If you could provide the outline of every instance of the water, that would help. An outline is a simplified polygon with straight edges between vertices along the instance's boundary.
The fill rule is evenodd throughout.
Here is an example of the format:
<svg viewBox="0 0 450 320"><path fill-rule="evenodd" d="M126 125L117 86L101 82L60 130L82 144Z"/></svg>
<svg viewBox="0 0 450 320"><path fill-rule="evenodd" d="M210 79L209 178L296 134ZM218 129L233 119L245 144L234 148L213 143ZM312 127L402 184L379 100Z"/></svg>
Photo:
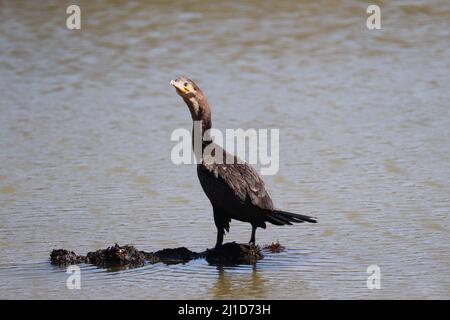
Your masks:
<svg viewBox="0 0 450 320"><path fill-rule="evenodd" d="M0 298L275 298L305 299L310 298L450 298L450 119L449 115L450 9L447 1L393 1L382 4L382 30L369 31L365 26L367 4L362 1L278 1L274 3L217 1L211 2L187 1L137 3L82 1L82 31L68 31L65 27L65 1L1 1L0 19ZM197 81L213 107L213 126L217 128L280 128L280 172L264 178L277 207L318 217L320 224L257 230L257 241L262 244L278 240L288 248L286 252L270 255L255 266L215 267L200 259L183 265L166 266L161 264L114 272L83 264L81 290L67 290L65 269L49 265L48 258L53 248L67 248L81 254L116 243L131 244L148 251L181 246L200 251L215 244L215 229L210 206L199 185L194 166L174 166L170 160L170 135L175 128L191 128L189 111L167 82L178 75L186 75ZM250 225L234 221L225 241L249 241ZM375 264L381 268L381 290L368 290L366 268Z"/></svg>

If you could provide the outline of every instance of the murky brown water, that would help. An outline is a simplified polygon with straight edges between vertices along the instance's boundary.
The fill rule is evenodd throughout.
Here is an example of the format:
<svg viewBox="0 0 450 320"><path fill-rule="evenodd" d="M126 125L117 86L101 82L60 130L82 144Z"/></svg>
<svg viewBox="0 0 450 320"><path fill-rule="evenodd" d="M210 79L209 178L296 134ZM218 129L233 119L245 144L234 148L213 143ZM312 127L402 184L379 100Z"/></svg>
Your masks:
<svg viewBox="0 0 450 320"><path fill-rule="evenodd" d="M139 3L82 1L82 32L65 29L65 1L0 1L0 298L363 298L450 298L450 85L450 7L447 1L390 1L382 5L382 31L369 31L365 26L365 1L277 1L273 3L185 0ZM319 217L319 224L280 228L272 226L256 235L260 244L278 240L289 249L282 254L269 256L254 267L216 268L201 260L174 266L157 265L111 273L91 266L82 266L82 290L67 290L65 270L49 265L48 254L54 248L65 247L83 253L115 243L132 244L146 251L183 245L198 251L214 244L215 230L210 206L199 185L194 166L174 166L170 160L170 133L178 127L191 128L189 112L167 82L180 74L191 76L203 88L213 108L213 125L218 128L281 128L280 174L264 178L278 207ZM366 268L374 263L382 269L381 291L366 289ZM249 225L234 221L226 240L249 241Z"/></svg>

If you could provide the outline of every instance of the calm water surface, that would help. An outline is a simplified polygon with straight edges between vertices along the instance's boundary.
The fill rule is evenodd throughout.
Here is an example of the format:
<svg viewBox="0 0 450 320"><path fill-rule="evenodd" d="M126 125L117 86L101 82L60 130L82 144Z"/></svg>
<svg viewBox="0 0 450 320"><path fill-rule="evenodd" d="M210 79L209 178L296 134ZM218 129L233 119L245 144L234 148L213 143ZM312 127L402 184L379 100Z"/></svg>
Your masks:
<svg viewBox="0 0 450 320"><path fill-rule="evenodd" d="M0 298L299 298L450 298L450 47L450 7L448 1L386 1L382 6L382 31L369 31L365 26L365 1L279 1L275 3L211 1L158 2L82 1L82 31L68 31L65 26L66 1L0 1ZM210 205L198 182L194 165L175 166L170 159L172 130L192 127L188 110L167 82L178 74L192 76L206 94L213 109L213 125L217 128L280 128L280 172L264 178L276 205L287 210L318 216L320 224L289 227L270 227L257 233L257 241L262 244L278 240L287 247L287 252L269 255L255 266L214 267L201 260L171 267L160 264L115 272L86 265L82 266L82 290L67 290L65 269L49 265L48 258L52 248L68 248L81 254L116 243L131 244L148 251L181 246L200 251L215 244L215 230ZM225 241L249 241L250 225L234 221ZM376 263L382 270L381 290L368 290L366 268Z"/></svg>

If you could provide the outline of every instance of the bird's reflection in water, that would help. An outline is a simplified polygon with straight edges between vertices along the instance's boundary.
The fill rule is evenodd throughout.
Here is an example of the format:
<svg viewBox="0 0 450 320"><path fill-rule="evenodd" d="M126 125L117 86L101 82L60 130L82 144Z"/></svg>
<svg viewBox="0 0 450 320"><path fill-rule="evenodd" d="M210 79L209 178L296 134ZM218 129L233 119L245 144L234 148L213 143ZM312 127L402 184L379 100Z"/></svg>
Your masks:
<svg viewBox="0 0 450 320"><path fill-rule="evenodd" d="M266 298L269 288L266 280L258 269L256 264L251 266L245 266L229 267L217 266L217 279L212 288L211 289L211 293L215 299L225 299L223 298L242 299L251 297L254 298Z"/></svg>

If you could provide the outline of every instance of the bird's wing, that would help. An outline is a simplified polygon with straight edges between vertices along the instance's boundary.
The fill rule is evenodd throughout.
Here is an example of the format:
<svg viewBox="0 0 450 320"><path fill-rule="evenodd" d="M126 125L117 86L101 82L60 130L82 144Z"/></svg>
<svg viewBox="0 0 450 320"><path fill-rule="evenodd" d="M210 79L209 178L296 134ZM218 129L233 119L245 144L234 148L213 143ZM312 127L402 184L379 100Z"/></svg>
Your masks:
<svg viewBox="0 0 450 320"><path fill-rule="evenodd" d="M205 180L208 186L205 190L210 200L225 201L233 201L237 200L242 204L250 202L254 206L263 209L273 210L273 203L266 189L263 181L255 169L250 166L246 163L237 163L235 160L235 164L203 164L199 166L198 172L200 180ZM211 199L212 196L217 199Z"/></svg>

